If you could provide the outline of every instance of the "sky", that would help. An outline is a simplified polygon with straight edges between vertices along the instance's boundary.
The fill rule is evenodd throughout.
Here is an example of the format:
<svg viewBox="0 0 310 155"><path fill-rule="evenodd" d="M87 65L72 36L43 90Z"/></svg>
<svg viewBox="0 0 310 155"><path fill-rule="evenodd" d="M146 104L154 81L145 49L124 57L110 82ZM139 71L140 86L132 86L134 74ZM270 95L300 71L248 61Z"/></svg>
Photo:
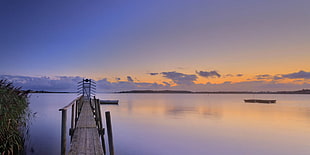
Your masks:
<svg viewBox="0 0 310 155"><path fill-rule="evenodd" d="M7 0L1 0L0 5L0 78L9 80L26 89L45 90L73 90L76 86L76 82L84 78L96 79L99 91L112 91L138 89L177 89L199 91L267 91L308 89L310 84L310 1L306 0L171 0L93 0L89 1L81 0L55 1L29 0L25 1Z"/></svg>

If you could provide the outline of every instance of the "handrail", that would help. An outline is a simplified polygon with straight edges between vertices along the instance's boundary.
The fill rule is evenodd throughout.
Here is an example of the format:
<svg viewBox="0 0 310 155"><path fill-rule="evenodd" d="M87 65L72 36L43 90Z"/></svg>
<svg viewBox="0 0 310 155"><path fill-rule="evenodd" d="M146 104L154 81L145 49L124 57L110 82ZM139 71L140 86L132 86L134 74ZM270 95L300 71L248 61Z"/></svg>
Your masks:
<svg viewBox="0 0 310 155"><path fill-rule="evenodd" d="M59 110L60 111L62 112L61 125L61 154L64 155L66 154L66 132L67 126L66 128L67 116L67 112L68 108L72 107L71 114L71 127L69 131L71 137L74 130L76 123L77 120L79 116L81 105L77 102L80 101L82 99L83 95L81 95L75 99L67 105Z"/></svg>
<svg viewBox="0 0 310 155"><path fill-rule="evenodd" d="M84 95L81 95L75 99L67 105L64 107L60 109L59 110L59 111L66 110L70 107L73 105L71 104L73 104L77 101L81 99L83 96Z"/></svg>

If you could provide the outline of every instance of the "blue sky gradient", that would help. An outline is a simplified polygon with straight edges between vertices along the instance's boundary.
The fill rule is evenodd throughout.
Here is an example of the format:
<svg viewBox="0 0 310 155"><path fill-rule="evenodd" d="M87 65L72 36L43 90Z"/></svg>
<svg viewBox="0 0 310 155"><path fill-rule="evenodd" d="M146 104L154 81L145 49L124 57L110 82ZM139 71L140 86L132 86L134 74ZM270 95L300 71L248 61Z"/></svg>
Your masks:
<svg viewBox="0 0 310 155"><path fill-rule="evenodd" d="M190 0L135 0L131 1L119 0L105 0L83 1L79 0L59 1L42 1L38 0L18 1L5 0L0 2L0 53L0 74L8 76L38 77L83 77L92 78L98 81L104 79L111 83L126 81L128 76L141 83L155 83L167 89L168 84L174 87L181 84L163 74L173 72L185 75L197 75L196 81L185 81L196 85L236 83L256 81L255 76L268 74L273 77L279 74L283 75L310 71L310 64L307 60L310 56L310 1L304 0L240 0L236 1ZM258 79L267 82L294 85L308 84L310 79L302 77L294 80L273 81L275 79ZM206 78L196 73L208 73L211 72L216 76ZM210 86L206 86L200 89L209 90ZM149 73L159 73L159 76L153 76ZM238 74L242 76L224 76Z"/></svg>

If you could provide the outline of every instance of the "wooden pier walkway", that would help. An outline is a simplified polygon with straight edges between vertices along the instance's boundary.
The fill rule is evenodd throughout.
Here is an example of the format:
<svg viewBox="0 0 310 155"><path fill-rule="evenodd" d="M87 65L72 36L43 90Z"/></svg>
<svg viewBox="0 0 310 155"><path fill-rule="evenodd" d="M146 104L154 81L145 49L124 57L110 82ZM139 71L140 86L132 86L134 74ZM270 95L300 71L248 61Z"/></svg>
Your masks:
<svg viewBox="0 0 310 155"><path fill-rule="evenodd" d="M69 151L69 155L81 155L79 154L88 155L102 155L104 154L102 144L100 140L100 139L97 127L93 112L91 107L90 102L94 102L93 100L91 101L88 99L84 100L83 101L83 102L80 114L78 119L76 123L76 128L75 126L74 132L72 136L71 146Z"/></svg>
<svg viewBox="0 0 310 155"><path fill-rule="evenodd" d="M105 129L103 126L101 115L100 104L100 100L95 97L93 93L93 89L95 83L90 79L83 79L79 84L80 88L79 88L81 96L78 97L66 106L58 110L62 112L61 131L61 154L66 155L67 153L66 149L67 126L67 110L71 108L71 127L69 131L69 135L71 136L71 141L69 150L68 155L102 155L106 154L105 137L104 139ZM111 120L110 112L106 110L105 115L107 132L109 155L114 155L114 151Z"/></svg>

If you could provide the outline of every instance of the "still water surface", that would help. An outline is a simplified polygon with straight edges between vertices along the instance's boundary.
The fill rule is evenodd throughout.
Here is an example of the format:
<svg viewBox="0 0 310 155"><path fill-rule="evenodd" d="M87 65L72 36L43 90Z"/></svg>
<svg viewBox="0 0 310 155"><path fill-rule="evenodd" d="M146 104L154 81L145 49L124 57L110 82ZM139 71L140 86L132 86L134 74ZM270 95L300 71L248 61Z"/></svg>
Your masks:
<svg viewBox="0 0 310 155"><path fill-rule="evenodd" d="M105 111L111 111L113 127L113 132L116 154L121 155L172 155L176 154L219 155L306 155L310 155L310 95L263 95L235 94L231 95L227 94L120 94L96 94L101 99L116 99L120 100L119 105L101 105L102 113ZM32 94L30 98L31 108L33 112L37 112L36 118L32 121L32 125L30 129L31 141L31 145L34 151L33 154L60 154L60 121L61 113L57 110L66 105L77 96L74 94ZM244 98L254 98L277 99L277 104L265 104L243 103Z"/></svg>

